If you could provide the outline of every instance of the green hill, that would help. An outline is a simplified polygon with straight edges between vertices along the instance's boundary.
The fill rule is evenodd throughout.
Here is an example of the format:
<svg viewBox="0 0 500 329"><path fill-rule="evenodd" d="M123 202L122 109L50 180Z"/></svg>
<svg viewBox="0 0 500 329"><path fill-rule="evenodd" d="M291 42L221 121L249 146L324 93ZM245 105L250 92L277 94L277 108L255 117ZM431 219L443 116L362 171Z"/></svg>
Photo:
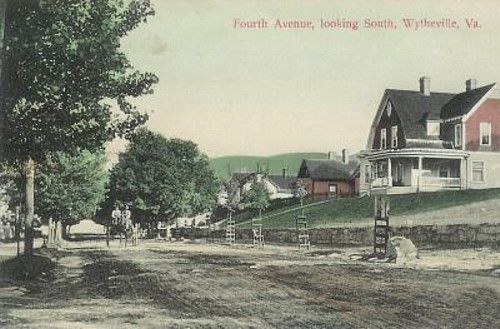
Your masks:
<svg viewBox="0 0 500 329"><path fill-rule="evenodd" d="M295 175L297 174L303 159L327 159L327 153L309 152L311 153L290 153L271 156L228 156L211 159L210 164L219 178L226 179L229 177L229 172L242 171L254 171L259 164L264 169L268 167L271 174L281 174L283 169L286 168L288 175Z"/></svg>
<svg viewBox="0 0 500 329"><path fill-rule="evenodd" d="M479 221L489 222L498 218L499 212L497 204L500 198L500 189L486 189L482 190L447 191L428 193L397 195L391 197L391 218L397 223L397 219L406 218L411 219L415 223L422 222L434 218L440 223L444 223L458 219L463 219L467 222L471 223ZM367 221L371 222L371 218L373 214L373 200L368 197L358 198L334 199L306 205L305 211L310 227L325 227L348 223L358 223ZM263 224L265 228L294 228L296 218L300 211L295 204L265 213L263 217ZM250 214L239 214L235 218L239 225L248 226Z"/></svg>

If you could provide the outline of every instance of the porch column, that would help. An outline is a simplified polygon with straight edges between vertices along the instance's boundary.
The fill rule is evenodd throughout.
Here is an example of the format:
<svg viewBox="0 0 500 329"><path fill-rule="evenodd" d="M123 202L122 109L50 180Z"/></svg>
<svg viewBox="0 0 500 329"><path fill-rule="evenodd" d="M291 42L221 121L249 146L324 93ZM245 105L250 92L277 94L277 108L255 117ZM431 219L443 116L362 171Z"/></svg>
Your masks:
<svg viewBox="0 0 500 329"><path fill-rule="evenodd" d="M388 158L388 162L387 171L388 171L387 175L388 181L388 186L392 186L392 163L391 158Z"/></svg>
<svg viewBox="0 0 500 329"><path fill-rule="evenodd" d="M467 162L467 158L465 158L460 160L460 166L459 170L460 176L460 188L462 189L466 189L468 188L467 184L468 178Z"/></svg>
<svg viewBox="0 0 500 329"><path fill-rule="evenodd" d="M417 185L417 192L419 192L421 187L422 174L423 164L423 158L424 157L420 156L418 158L418 168Z"/></svg>

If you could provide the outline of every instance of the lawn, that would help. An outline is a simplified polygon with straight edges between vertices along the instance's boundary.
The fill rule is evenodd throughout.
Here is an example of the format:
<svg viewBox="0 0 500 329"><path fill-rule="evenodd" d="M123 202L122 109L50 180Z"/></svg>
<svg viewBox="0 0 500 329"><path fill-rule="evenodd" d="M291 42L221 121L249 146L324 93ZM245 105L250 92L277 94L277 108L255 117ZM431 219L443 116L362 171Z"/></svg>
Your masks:
<svg viewBox="0 0 500 329"><path fill-rule="evenodd" d="M424 212L432 212L456 206L462 206L481 201L496 199L500 199L500 189L487 189L483 190L450 191L400 195L391 196L391 216L400 216L416 214L420 214ZM310 205L304 210L311 227L321 226L322 227L342 223L354 223L363 221L371 217L373 213L373 200L368 197L358 198L332 199L326 202ZM295 228L295 218L300 214L300 210L295 205L270 212L264 215L263 222L266 228ZM248 213L245 219L240 219L240 225L248 226ZM235 218L237 222L240 218Z"/></svg>

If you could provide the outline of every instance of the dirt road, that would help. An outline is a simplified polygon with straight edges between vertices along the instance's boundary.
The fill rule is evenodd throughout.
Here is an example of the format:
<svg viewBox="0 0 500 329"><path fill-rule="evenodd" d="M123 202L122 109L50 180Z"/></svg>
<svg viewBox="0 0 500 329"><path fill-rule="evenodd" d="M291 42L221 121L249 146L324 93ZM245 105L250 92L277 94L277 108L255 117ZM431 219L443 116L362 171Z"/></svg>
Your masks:
<svg viewBox="0 0 500 329"><path fill-rule="evenodd" d="M411 268L402 268L388 264L375 264L352 260L353 250L317 250L307 253L299 252L293 248L269 246L263 249L180 243L145 243L138 247L104 249L100 244L73 243L63 250L42 252L53 259L55 265L37 278L26 281L9 279L5 275L0 281L0 328L7 328L388 328L496 328L500 322L500 279L494 270L500 266L500 253L490 251L470 252L471 259L483 259L471 267L475 270L466 270L467 266L450 267L450 259L463 257L468 253L452 252L446 255L429 252L422 254L422 261ZM448 263L439 265L445 258Z"/></svg>

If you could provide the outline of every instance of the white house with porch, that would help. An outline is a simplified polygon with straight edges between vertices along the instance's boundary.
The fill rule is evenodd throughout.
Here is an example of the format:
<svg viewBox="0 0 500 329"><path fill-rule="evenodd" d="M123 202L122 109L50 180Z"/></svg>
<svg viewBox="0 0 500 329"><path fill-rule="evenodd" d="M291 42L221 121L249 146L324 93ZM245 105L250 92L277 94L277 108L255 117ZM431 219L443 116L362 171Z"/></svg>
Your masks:
<svg viewBox="0 0 500 329"><path fill-rule="evenodd" d="M360 192L372 194L398 194L445 190L500 187L500 93L495 83L477 89L475 79L466 80L466 91L458 94L430 92L430 78L424 77L420 79L420 91L386 89L372 124L366 150L361 153L362 163L360 169Z"/></svg>

